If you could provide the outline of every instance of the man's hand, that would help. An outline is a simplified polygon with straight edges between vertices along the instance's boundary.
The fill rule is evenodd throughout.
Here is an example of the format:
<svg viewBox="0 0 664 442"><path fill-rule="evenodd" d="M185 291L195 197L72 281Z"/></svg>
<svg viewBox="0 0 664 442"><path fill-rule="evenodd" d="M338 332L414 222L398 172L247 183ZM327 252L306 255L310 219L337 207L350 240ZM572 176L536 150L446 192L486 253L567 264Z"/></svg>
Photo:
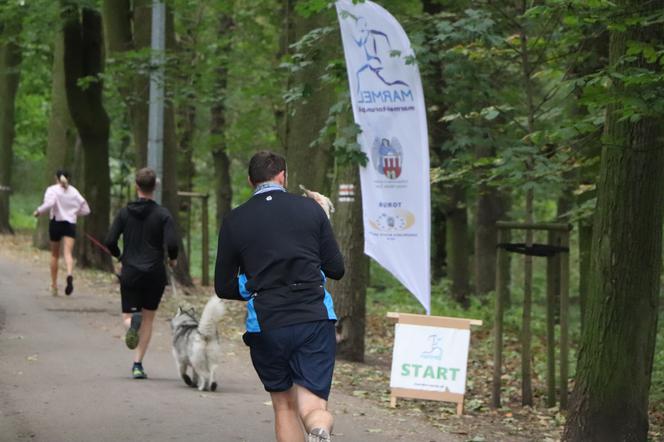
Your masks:
<svg viewBox="0 0 664 442"><path fill-rule="evenodd" d="M169 260L169 265L171 268L175 268L177 265L177 259L172 259L174 260Z"/></svg>
<svg viewBox="0 0 664 442"><path fill-rule="evenodd" d="M37 211L36 209L33 213L34 218L35 217L38 217L39 215L38 209Z"/></svg>

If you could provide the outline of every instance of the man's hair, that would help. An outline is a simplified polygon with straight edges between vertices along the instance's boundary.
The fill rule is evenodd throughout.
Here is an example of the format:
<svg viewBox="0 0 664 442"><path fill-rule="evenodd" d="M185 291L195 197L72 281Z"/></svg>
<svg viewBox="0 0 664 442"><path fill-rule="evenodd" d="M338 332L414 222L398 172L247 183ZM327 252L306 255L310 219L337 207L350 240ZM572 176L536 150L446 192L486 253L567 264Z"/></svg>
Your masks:
<svg viewBox="0 0 664 442"><path fill-rule="evenodd" d="M286 170L286 162L285 158L275 153L268 151L258 151L251 159L249 163L248 173L250 181L255 185L264 182L272 180L277 175L281 172Z"/></svg>
<svg viewBox="0 0 664 442"><path fill-rule="evenodd" d="M154 170L150 168L142 168L136 172L136 178L135 180L136 184L140 190L146 193L150 193L154 191L156 184L156 174Z"/></svg>

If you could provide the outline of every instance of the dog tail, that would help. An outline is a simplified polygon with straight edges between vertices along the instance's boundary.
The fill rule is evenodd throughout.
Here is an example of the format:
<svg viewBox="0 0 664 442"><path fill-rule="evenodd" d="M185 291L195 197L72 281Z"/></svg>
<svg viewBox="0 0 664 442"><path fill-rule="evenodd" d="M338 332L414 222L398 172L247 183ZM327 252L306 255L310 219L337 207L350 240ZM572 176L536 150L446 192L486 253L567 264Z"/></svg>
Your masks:
<svg viewBox="0 0 664 442"><path fill-rule="evenodd" d="M313 199L322 207L326 214L329 219L331 214L335 212L335 207L331 200L326 196L322 194L308 189L300 183L299 187L304 192L303 196Z"/></svg>
<svg viewBox="0 0 664 442"><path fill-rule="evenodd" d="M225 306L222 300L215 295L213 295L207 303L202 313L198 328L198 332L205 337L211 337L216 335L217 331L217 324L221 319L225 312Z"/></svg>

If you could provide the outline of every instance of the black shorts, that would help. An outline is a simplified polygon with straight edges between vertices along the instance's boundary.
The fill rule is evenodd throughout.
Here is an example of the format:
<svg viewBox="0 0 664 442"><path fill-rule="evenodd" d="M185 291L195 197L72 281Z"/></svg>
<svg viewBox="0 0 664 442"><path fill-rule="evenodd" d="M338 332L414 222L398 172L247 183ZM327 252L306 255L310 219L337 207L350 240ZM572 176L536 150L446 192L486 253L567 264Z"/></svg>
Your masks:
<svg viewBox="0 0 664 442"><path fill-rule="evenodd" d="M122 312L127 313L139 312L143 309L152 310L157 310L163 295L165 286L165 271L142 272L129 267L123 267L120 280Z"/></svg>
<svg viewBox="0 0 664 442"><path fill-rule="evenodd" d="M65 236L73 238L77 237L76 236L76 224L71 223L67 221L56 221L55 219L51 219L49 223L49 237L51 242L57 242L61 240Z"/></svg>
<svg viewBox="0 0 664 442"><path fill-rule="evenodd" d="M295 384L306 388L320 398L327 400L329 396L334 368L336 352L336 338L334 322L326 320L291 325L257 333L245 333L243 337L245 344L249 346L253 365L267 392L280 392L288 390Z"/></svg>

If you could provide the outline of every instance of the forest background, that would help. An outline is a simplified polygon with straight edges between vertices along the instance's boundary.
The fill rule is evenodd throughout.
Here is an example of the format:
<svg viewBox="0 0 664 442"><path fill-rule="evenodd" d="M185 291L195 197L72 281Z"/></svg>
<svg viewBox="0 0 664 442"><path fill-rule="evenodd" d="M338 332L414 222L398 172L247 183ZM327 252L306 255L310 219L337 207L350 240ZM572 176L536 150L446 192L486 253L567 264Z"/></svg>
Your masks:
<svg viewBox="0 0 664 442"><path fill-rule="evenodd" d="M661 435L664 393L664 328L658 324L664 167L662 127L664 112L664 1L547 0L538 1L384 0L379 3L398 18L410 36L422 75L429 118L432 200L432 313L486 320L473 345L490 350L496 282L496 220L571 224L571 310L570 405L582 419L568 423L564 438L585 441L581 428L622 427L644 437ZM176 278L186 287L202 278L201 201L179 195L178 191L212 195L209 213L212 240L208 244L210 272L216 250L215 233L225 213L251 196L246 181L246 162L257 149L272 149L288 157L290 190L302 185L336 198L339 183L352 183L359 187L357 168L366 162L355 140L359 130L352 122L344 61L334 9L325 0L168 0L167 26L164 204L177 214L187 259L180 260ZM133 198L132 175L147 159L147 108L150 67L150 0L7 0L0 4L0 233L31 233L35 247L47 247L46 220L35 221L31 216L58 167L73 171L73 182L89 200L94 214L82 222L82 231L103 239L113 212ZM339 204L332 220L350 271L345 280L331 287L339 310L340 356L357 361L390 358L383 328L375 328L389 310L423 313L421 307L393 278L363 255L361 209L358 197L355 204ZM546 261L513 255L505 264L511 271L505 319L505 364L516 366L523 355L527 366L506 374L507 403L551 409L545 397ZM82 236L77 245L78 264L107 269L111 261ZM547 243L546 235L525 236L515 231L511 241ZM490 377L491 361L479 361L478 376ZM641 346L637 364L624 354ZM524 375L535 380L532 388L523 388ZM477 410L489 408L487 399L474 404ZM561 425L565 419L554 411L551 418ZM533 273L532 291L523 282Z"/></svg>

